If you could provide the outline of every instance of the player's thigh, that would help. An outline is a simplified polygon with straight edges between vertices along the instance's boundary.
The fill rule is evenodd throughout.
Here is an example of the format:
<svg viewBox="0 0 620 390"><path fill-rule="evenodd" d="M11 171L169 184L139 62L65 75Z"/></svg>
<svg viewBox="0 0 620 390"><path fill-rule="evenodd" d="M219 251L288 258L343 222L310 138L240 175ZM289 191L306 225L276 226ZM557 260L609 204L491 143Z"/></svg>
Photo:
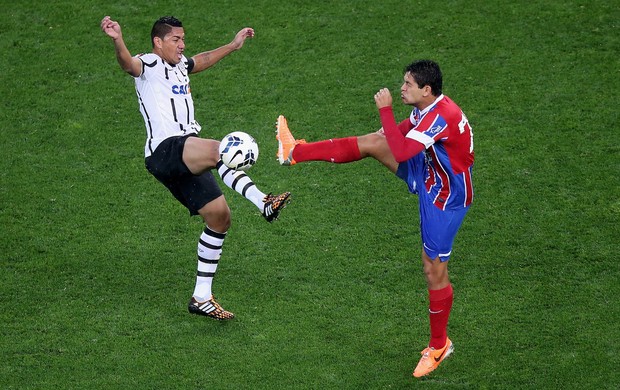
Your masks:
<svg viewBox="0 0 620 390"><path fill-rule="evenodd" d="M196 137L189 137L185 143L183 151L183 161L190 171L194 174L200 174L207 170L215 167L219 159L219 142L211 139L207 139Z"/></svg>
<svg viewBox="0 0 620 390"><path fill-rule="evenodd" d="M390 149L384 134L379 131L361 136L358 137L358 146L362 157L373 157L384 165L393 172L395 173L398 167L398 165Z"/></svg>
<svg viewBox="0 0 620 390"><path fill-rule="evenodd" d="M198 210L198 212L208 226L213 230L220 233L225 233L231 225L231 216L229 207L223 194L217 198L211 201Z"/></svg>

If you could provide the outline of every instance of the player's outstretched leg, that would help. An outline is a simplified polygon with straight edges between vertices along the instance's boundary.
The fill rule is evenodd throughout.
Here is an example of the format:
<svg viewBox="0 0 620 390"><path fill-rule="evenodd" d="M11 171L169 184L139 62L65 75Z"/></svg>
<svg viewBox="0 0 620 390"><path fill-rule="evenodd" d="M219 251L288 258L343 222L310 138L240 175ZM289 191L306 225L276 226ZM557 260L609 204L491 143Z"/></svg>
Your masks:
<svg viewBox="0 0 620 390"><path fill-rule="evenodd" d="M229 168L220 161L216 165L218 173L225 184L232 189L253 203L258 208L265 219L269 222L271 222L277 219L281 210L283 210L290 201L291 196L290 192L285 192L279 195L266 194L259 190L258 188L248 175L243 171L237 171Z"/></svg>
<svg viewBox="0 0 620 390"><path fill-rule="evenodd" d="M276 125L276 137L278 141L278 150L277 154L278 160L281 165L289 166L294 165L300 162L311 161L323 161L337 164L354 162L363 158L358 142L358 137L354 136L343 138L337 138L308 143L304 139L296 140L293 136L288 126L285 116L279 115Z"/></svg>
<svg viewBox="0 0 620 390"><path fill-rule="evenodd" d="M277 120L276 125L276 137L278 141L278 150L277 155L280 165L290 166L296 164L296 161L293 159L292 154L294 147L298 144L307 142L304 140L296 140L289 129L286 118L282 115L280 115Z"/></svg>
<svg viewBox="0 0 620 390"><path fill-rule="evenodd" d="M421 377L426 375L430 373L436 369L440 363L452 353L454 349L454 345L448 337L445 345L442 349L437 349L429 347L426 348L421 352L422 356L418 364L413 373L413 377Z"/></svg>

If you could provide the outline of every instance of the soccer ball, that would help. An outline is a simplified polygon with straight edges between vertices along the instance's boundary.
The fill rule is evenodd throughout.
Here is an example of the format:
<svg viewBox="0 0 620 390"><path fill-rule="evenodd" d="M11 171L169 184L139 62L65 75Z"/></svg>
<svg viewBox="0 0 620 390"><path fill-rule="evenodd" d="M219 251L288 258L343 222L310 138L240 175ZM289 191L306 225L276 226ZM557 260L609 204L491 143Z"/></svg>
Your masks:
<svg viewBox="0 0 620 390"><path fill-rule="evenodd" d="M223 163L224 164L231 169L244 171L249 169L256 163L259 153L258 145L253 137L246 133L239 131L235 131L225 136L220 143L219 150L220 158Z"/></svg>

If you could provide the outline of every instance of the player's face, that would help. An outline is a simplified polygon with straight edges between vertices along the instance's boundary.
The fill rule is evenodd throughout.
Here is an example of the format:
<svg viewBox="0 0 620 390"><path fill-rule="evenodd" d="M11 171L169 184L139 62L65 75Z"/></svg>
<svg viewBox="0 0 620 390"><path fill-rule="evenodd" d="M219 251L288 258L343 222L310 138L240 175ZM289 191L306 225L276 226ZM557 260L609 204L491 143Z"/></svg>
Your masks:
<svg viewBox="0 0 620 390"><path fill-rule="evenodd" d="M172 27L172 30L165 36L163 40L159 39L156 42L156 46L159 50L159 55L167 62L173 65L175 65L181 61L181 55L183 54L185 46L184 37L185 36L183 27Z"/></svg>
<svg viewBox="0 0 620 390"><path fill-rule="evenodd" d="M404 76L404 82L401 88L401 98L404 104L414 106L416 106L420 104L428 94L430 87L426 86L424 87L420 87L415 80L412 74L408 72Z"/></svg>

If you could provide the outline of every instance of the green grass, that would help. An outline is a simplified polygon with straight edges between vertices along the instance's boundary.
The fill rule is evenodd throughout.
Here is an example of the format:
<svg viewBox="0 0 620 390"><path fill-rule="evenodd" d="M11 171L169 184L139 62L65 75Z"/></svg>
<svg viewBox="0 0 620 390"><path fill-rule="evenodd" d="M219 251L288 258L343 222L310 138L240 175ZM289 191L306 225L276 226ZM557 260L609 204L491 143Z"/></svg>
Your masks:
<svg viewBox="0 0 620 390"><path fill-rule="evenodd" d="M620 388L619 273L620 157L617 144L620 61L620 8L605 1L465 2L400 1L312 2L302 1L206 2L157 2L70 2L5 4L0 32L2 97L0 115L0 303L0 387L9 389L86 388L333 389L418 388ZM249 174L264 191L293 191L293 201L277 223L266 224L252 205L224 187L234 217L214 287L222 303L239 316L234 322L220 323L188 315L185 306L194 286L196 242L202 228L143 168L144 129L130 78L118 68L110 41L99 30L99 20L108 13L120 22L132 53L149 51L149 27L158 16L173 14L185 22L188 55L227 43L239 28L252 25L258 34L245 47L207 72L192 77L192 91L204 135L216 139L235 129L253 133L261 147L261 158ZM473 124L476 137L475 202L458 236L450 268L456 296L449 330L457 352L427 379L415 380L410 374L428 337L427 296L420 265L417 202L401 182L372 160L342 166L314 163L281 169L273 158L276 147L272 124L282 112L297 135L312 140L366 133L380 127L372 96L380 87L399 88L403 67L416 58L435 58L444 70L444 92L460 104ZM396 116L404 119L408 108L396 105Z"/></svg>

